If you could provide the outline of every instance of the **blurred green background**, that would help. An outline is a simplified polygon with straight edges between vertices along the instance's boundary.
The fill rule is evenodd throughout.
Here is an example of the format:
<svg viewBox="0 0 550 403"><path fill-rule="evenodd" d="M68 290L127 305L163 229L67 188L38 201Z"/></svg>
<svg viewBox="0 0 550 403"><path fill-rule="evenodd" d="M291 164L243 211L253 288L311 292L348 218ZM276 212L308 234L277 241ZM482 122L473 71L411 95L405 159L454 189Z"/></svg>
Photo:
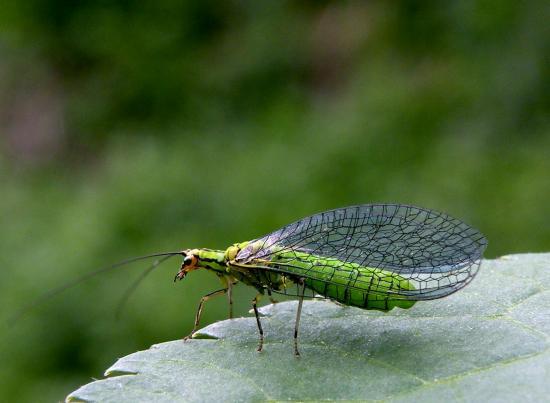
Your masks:
<svg viewBox="0 0 550 403"><path fill-rule="evenodd" d="M331 2L95 1L31 0L4 4L0 10L0 261L2 270L0 312L4 320L41 293L102 265L145 253L193 247L225 248L231 243L257 237L311 213L346 205L374 202L404 202L444 211L479 228L489 238L488 258L508 253L550 250L550 148L547 8L542 1L463 1ZM180 338L189 332L199 297L218 286L216 277L199 271L174 286L172 281L180 262L170 261L153 273L130 300L119 322L112 314L125 287L141 272L138 264L99 277L38 307L13 327L2 330L0 353L0 401L54 401L97 376L118 357L160 342ZM206 306L203 324L225 318L227 309L223 298ZM237 312L245 316L253 291L236 288Z"/></svg>

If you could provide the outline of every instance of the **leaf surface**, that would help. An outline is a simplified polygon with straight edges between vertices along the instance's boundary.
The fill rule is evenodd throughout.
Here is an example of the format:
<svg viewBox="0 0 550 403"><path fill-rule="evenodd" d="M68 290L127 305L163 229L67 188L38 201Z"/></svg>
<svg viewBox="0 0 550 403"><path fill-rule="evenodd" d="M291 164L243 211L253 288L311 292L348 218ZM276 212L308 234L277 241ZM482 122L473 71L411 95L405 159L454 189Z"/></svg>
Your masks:
<svg viewBox="0 0 550 403"><path fill-rule="evenodd" d="M402 402L429 401L543 401L550 393L550 254L525 254L508 256L484 262L476 279L466 288L448 298L418 303L408 311L398 309L385 313L342 306L326 301L311 301L304 303L300 329L300 358L293 357L292 333L297 303L293 301L266 306L261 309L266 340L263 353L257 353L257 331L254 317L249 317L217 322L200 330L195 339L185 342L180 340L163 343L119 359L106 373L107 378L85 385L68 396L69 401L135 402L140 401L219 401L343 399L380 400Z"/></svg>

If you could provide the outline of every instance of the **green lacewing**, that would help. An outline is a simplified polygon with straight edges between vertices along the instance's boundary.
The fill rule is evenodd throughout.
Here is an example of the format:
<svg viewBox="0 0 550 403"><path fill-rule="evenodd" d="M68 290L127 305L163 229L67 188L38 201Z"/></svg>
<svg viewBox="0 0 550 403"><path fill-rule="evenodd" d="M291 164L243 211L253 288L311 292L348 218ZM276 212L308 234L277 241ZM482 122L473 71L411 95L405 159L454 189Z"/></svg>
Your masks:
<svg viewBox="0 0 550 403"><path fill-rule="evenodd" d="M433 210L401 204L365 204L326 211L302 219L262 237L249 241L234 244L225 250L202 249L186 249L181 251L161 253L129 259L80 278L43 296L39 300L46 299L99 273L142 259L159 257L138 279L129 289L123 299L125 300L145 276L162 262L173 256L182 256L183 260L174 280L181 280L194 270L204 269L218 275L222 287L202 297L199 303L192 332L185 339L192 337L199 325L204 303L215 296L227 295L229 304L229 317L232 317L232 288L240 282L257 289L257 296L251 301L259 333L258 352L263 350L264 335L257 307L260 296L267 294L273 303L273 294L295 295L299 300L294 328L294 353L298 355L298 327L304 298L322 298L362 309L388 311L395 308L409 309L418 301L441 298L456 292L472 281L478 271L487 241L479 231L448 215Z"/></svg>

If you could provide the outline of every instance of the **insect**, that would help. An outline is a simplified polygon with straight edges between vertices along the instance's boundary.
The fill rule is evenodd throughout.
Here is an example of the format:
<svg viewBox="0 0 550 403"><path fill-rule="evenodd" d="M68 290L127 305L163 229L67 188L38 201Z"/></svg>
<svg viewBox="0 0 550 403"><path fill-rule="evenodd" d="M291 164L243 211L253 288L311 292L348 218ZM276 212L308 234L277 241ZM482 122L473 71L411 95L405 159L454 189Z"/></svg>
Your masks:
<svg viewBox="0 0 550 403"><path fill-rule="evenodd" d="M183 280L192 271L204 269L218 276L222 287L202 297L197 308L193 329L185 339L191 338L198 328L205 302L216 296L227 295L229 304L229 316L232 317L232 288L239 283L254 287L258 292L252 303L259 334L258 351L263 349L264 335L257 307L260 298L266 293L273 302L273 294L293 295L299 299L294 327L294 353L299 357L298 334L301 312L304 298L323 298L363 309L387 311L397 308L408 309L417 301L441 298L454 293L468 284L477 273L488 241L480 232L457 219L436 211L401 204L366 204L330 210L304 218L260 238L235 244L224 250L200 249L187 249L176 252L161 253L132 259L119 263L116 267L144 258L162 257L148 269L153 270L158 264L172 256L181 255L184 259L173 281Z"/></svg>

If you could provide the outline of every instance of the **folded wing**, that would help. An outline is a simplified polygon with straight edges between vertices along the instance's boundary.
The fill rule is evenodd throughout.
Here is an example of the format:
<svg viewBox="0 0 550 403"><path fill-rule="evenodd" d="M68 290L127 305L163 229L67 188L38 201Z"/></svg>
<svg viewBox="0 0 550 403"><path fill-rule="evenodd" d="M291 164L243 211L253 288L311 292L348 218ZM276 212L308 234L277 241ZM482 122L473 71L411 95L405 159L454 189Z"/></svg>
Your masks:
<svg viewBox="0 0 550 403"><path fill-rule="evenodd" d="M395 274L409 282L413 287L390 287L387 294L393 299L423 300L440 298L458 290L470 282L478 271L482 256L487 244L485 237L478 231L459 220L440 212L411 206L395 204L370 204L337 209L313 215L288 225L248 244L236 257L236 261L241 264L257 265L261 262L272 261L274 257L285 255L285 260L279 264L260 265L277 272L294 276L298 273L304 278L319 279L317 263L312 260L311 267L304 268L303 253L343 262L340 269L337 264L333 269L334 281L326 272L326 265L322 271L322 281L342 284L337 277L343 275L350 277L349 287L365 290L366 284L357 284L350 272L350 266L344 263L352 263L367 268L378 269ZM296 252L295 261L300 262L293 265L292 252Z"/></svg>

